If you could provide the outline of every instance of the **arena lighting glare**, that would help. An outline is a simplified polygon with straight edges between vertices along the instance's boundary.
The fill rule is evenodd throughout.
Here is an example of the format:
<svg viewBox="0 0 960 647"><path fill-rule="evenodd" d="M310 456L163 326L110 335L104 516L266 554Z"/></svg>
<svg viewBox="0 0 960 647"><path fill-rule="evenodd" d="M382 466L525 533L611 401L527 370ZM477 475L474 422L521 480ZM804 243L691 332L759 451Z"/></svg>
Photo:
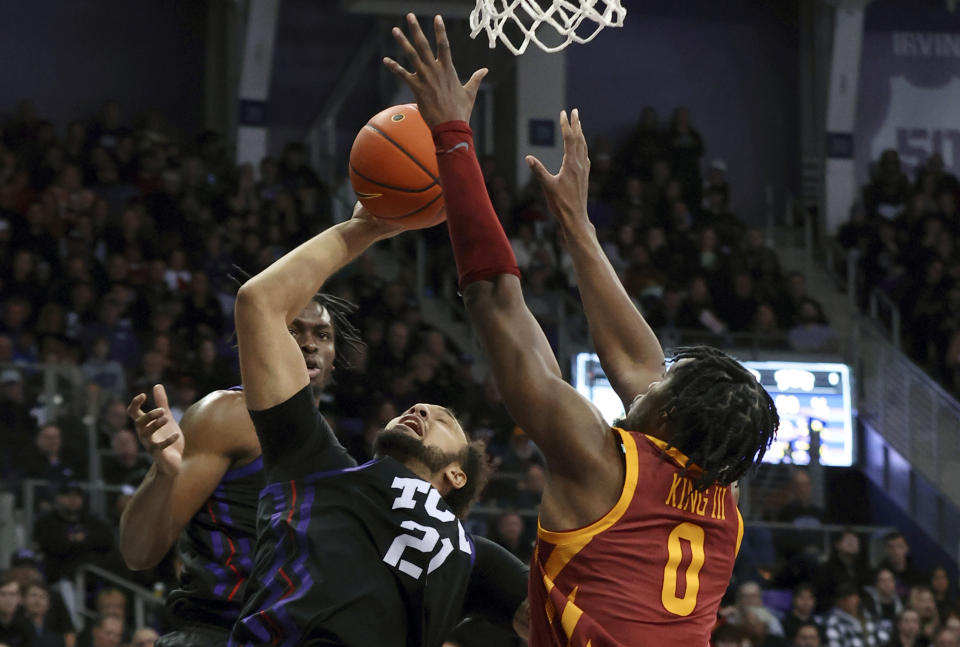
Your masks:
<svg viewBox="0 0 960 647"><path fill-rule="evenodd" d="M774 400L781 422L777 437L765 456L764 462L805 465L810 463L811 451L819 447L820 463L827 466L851 466L854 458L853 412L849 365L840 363L797 362L793 361L742 361L744 365L764 387ZM597 406L606 420L612 422L623 415L622 404L610 385L595 353L578 353L572 361L572 382L575 388Z"/></svg>

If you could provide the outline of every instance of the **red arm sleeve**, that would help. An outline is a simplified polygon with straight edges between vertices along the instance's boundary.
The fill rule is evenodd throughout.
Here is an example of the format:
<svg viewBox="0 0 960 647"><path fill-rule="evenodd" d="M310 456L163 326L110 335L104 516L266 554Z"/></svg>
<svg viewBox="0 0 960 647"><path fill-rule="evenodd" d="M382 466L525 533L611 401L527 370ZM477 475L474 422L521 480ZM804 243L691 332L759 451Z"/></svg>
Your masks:
<svg viewBox="0 0 960 647"><path fill-rule="evenodd" d="M448 226L459 277L459 286L462 291L470 283L488 279L501 274L521 275L509 242L490 201L473 145L472 131L465 121L453 121L437 125L432 130L435 144L441 185L444 191Z"/></svg>

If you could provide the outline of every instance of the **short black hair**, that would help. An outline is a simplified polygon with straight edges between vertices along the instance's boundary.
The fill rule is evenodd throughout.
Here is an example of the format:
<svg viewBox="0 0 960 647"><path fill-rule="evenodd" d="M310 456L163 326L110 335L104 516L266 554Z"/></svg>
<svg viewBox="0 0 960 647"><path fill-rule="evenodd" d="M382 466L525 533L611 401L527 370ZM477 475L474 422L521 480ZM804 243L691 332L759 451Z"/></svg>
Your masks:
<svg viewBox="0 0 960 647"><path fill-rule="evenodd" d="M677 348L671 357L674 363L688 358L696 361L675 365L667 397L660 410L669 419L670 433L668 447L675 447L689 458L684 470L695 465L701 469L700 477L694 479L694 487L701 490L717 483L725 486L735 482L760 462L773 440L779 425L779 417L773 400L750 371L724 352L707 346Z"/></svg>
<svg viewBox="0 0 960 647"><path fill-rule="evenodd" d="M906 541L905 535L901 531L897 530L891 530L883 536L883 541L886 543L898 539L902 538Z"/></svg>

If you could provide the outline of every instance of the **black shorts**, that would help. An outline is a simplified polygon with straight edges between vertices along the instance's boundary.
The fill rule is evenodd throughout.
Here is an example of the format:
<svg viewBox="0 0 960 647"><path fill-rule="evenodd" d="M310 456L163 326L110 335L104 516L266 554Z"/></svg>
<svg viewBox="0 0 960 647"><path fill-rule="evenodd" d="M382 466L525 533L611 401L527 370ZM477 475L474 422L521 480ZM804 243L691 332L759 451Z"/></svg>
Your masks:
<svg viewBox="0 0 960 647"><path fill-rule="evenodd" d="M225 628L202 624L186 624L161 636L155 643L155 647L226 647L231 632Z"/></svg>

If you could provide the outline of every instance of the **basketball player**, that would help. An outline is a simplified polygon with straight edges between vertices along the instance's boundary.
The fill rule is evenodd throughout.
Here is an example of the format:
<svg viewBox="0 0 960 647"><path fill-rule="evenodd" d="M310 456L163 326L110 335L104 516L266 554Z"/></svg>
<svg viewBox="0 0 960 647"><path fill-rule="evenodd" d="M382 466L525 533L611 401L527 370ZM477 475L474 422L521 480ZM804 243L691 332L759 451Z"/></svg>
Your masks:
<svg viewBox="0 0 960 647"><path fill-rule="evenodd" d="M412 43L396 28L393 33L412 63L412 73L388 58L384 63L412 87L421 113L434 134L450 232L462 293L470 316L489 355L493 372L509 412L537 443L547 459L547 482L540 510L538 540L530 577L531 645L619 646L636 645L706 645L742 538L742 522L730 487L766 451L779 422L773 403L750 373L718 350L702 347L680 351L670 371L664 374L664 356L657 339L630 302L595 239L586 212L589 161L579 122L561 119L566 155L559 176L553 177L534 164L571 248L591 329L618 393L628 402L621 428L610 428L593 405L564 382L547 340L523 301L516 261L486 193L468 124L476 92L458 81L442 19L434 19L438 50L436 58L414 15L407 16Z"/></svg>
<svg viewBox="0 0 960 647"><path fill-rule="evenodd" d="M371 217L359 204L351 220L334 226L302 244L243 285L236 298L235 317L245 401L260 441L267 484L260 496L257 541L245 606L229 640L231 645L279 645L418 646L439 647L449 631L466 614L480 613L509 626L512 620L522 633L527 571L517 559L493 543L467 536L459 520L487 476L482 442L470 442L454 416L442 406L418 403L393 420L375 439L375 459L359 467L337 440L311 398L308 373L288 324L328 278L378 240L400 233L400 225Z"/></svg>
<svg viewBox="0 0 960 647"><path fill-rule="evenodd" d="M179 537L178 552L184 563L179 588L169 594L167 603L177 627L160 638L161 647L225 645L230 631L240 615L256 537L256 514L259 491L266 485L259 442L247 410L242 389L215 391L188 408L179 424L172 418L163 385L156 385L153 392L157 408L145 413L140 410L147 397L140 393L127 407L143 445L155 461L125 510L120 523L120 549L130 569L150 569L160 561ZM335 296L317 293L293 321L289 329L301 352L301 361L310 375L312 402L316 406L337 362L338 349L358 346L361 338L349 318L355 307Z"/></svg>

